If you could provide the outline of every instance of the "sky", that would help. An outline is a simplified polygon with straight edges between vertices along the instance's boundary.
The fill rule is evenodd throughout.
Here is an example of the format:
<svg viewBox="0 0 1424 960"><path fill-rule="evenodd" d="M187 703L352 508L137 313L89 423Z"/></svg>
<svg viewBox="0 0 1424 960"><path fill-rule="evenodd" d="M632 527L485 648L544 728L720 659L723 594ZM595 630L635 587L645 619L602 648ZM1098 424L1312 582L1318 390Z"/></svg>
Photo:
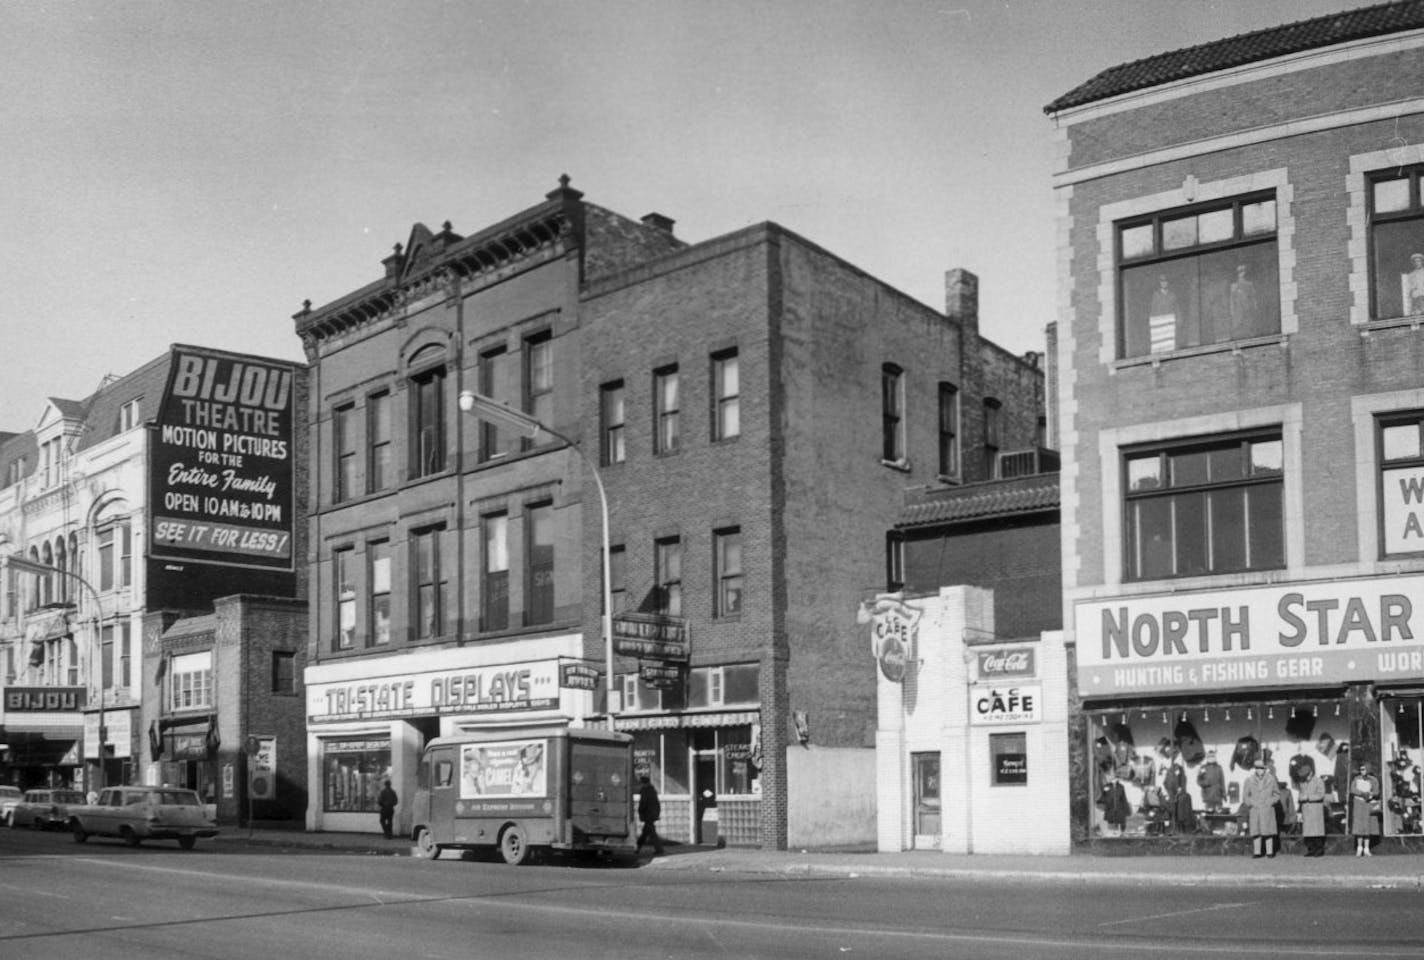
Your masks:
<svg viewBox="0 0 1424 960"><path fill-rule="evenodd" d="M383 260L417 222L467 235L541 201L565 172L588 201L635 218L654 211L675 219L677 236L693 244L763 221L774 221L918 300L942 310L945 271L961 266L980 276L980 333L1015 353L1042 349L1057 304L1052 187L1054 129L1042 106L1106 68L1149 55L1367 4L1342 0L474 0L216 2L212 0L0 0L0 331L8 358L0 378L0 432L33 429L49 396L83 400L110 374L126 374L179 342L301 361L292 315L380 278Z"/></svg>

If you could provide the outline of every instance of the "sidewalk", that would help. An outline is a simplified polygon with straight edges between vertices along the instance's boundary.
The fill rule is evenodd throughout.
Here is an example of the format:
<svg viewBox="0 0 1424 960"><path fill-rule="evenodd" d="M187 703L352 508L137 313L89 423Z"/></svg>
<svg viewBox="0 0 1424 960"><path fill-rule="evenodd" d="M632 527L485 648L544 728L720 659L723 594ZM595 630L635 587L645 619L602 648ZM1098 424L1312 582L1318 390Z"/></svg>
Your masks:
<svg viewBox="0 0 1424 960"><path fill-rule="evenodd" d="M771 851L742 848L716 848L668 843L665 857L640 859L640 869L856 877L940 877L948 879L980 879L987 875L1024 882L1225 886L1390 888L1424 891L1424 854L1380 854L1367 858L1339 855L1314 860L1287 854L1258 860L1245 856L1098 856L1083 854L1060 857L1016 855L968 855L921 851L882 853L867 849ZM214 843L291 850L305 849L377 856L412 856L412 844L402 839L385 840L377 833L309 833L301 831L225 827Z"/></svg>

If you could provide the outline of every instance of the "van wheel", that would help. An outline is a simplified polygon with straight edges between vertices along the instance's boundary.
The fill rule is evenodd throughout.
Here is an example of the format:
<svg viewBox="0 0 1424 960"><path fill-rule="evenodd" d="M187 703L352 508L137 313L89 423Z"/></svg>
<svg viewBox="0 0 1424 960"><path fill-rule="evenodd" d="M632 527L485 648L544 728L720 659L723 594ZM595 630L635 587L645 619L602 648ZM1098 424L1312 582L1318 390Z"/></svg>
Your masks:
<svg viewBox="0 0 1424 960"><path fill-rule="evenodd" d="M416 834L415 849L417 856L424 859L435 860L440 856L443 848L434 842L433 833L428 829L422 827Z"/></svg>
<svg viewBox="0 0 1424 960"><path fill-rule="evenodd" d="M526 836L522 828L516 825L510 825L500 837L500 852L506 863L512 865L519 865L525 862L529 853L529 849Z"/></svg>

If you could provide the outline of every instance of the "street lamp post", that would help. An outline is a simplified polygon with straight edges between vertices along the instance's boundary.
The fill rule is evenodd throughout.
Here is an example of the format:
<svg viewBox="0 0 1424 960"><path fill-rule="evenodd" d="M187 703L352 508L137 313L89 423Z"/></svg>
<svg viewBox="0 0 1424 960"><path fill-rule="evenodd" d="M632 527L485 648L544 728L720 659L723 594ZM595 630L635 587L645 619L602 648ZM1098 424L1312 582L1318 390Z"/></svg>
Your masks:
<svg viewBox="0 0 1424 960"><path fill-rule="evenodd" d="M92 642L95 649L101 649L98 626L101 608L97 591L85 578L72 571L11 555L0 558L0 576L12 570L46 577L54 575L69 577L88 590L93 606L92 616L94 631ZM101 667L97 680L93 675L96 657L91 651L90 660L90 680L94 681L97 692L98 714L98 786L91 785L91 789L101 788L105 783L106 739L104 693Z"/></svg>
<svg viewBox="0 0 1424 960"><path fill-rule="evenodd" d="M597 466L579 444L535 418L486 396L465 389L458 395L459 408L466 413L472 413L479 418L532 440L541 432L549 435L573 448L589 468L600 499L603 585L602 627L605 655L607 713L611 721L618 709L613 668L613 646L611 596L611 558L609 540L609 510L606 492Z"/></svg>

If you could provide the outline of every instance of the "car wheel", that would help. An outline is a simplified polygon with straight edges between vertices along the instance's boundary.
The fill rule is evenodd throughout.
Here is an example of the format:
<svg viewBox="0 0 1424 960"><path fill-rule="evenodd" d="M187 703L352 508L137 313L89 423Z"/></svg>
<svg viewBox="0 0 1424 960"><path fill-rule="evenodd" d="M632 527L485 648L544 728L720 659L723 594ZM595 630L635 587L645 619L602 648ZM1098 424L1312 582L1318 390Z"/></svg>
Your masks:
<svg viewBox="0 0 1424 960"><path fill-rule="evenodd" d="M88 838L88 834L79 822L77 821L72 823L72 834L73 838L76 843L84 843Z"/></svg>
<svg viewBox="0 0 1424 960"><path fill-rule="evenodd" d="M434 842L433 834L428 828L420 828L417 832L415 840L415 850L418 857L431 860L438 859L444 848Z"/></svg>
<svg viewBox="0 0 1424 960"><path fill-rule="evenodd" d="M190 836L178 837L178 842L181 849L186 850L193 850L196 844L196 837Z"/></svg>
<svg viewBox="0 0 1424 960"><path fill-rule="evenodd" d="M131 827L125 826L120 829L120 837L126 844L137 847L140 844L141 838Z"/></svg>
<svg viewBox="0 0 1424 960"><path fill-rule="evenodd" d="M529 850L526 837L522 828L516 825L510 825L500 837L500 851L505 862L511 865L518 865L524 863L528 856Z"/></svg>

